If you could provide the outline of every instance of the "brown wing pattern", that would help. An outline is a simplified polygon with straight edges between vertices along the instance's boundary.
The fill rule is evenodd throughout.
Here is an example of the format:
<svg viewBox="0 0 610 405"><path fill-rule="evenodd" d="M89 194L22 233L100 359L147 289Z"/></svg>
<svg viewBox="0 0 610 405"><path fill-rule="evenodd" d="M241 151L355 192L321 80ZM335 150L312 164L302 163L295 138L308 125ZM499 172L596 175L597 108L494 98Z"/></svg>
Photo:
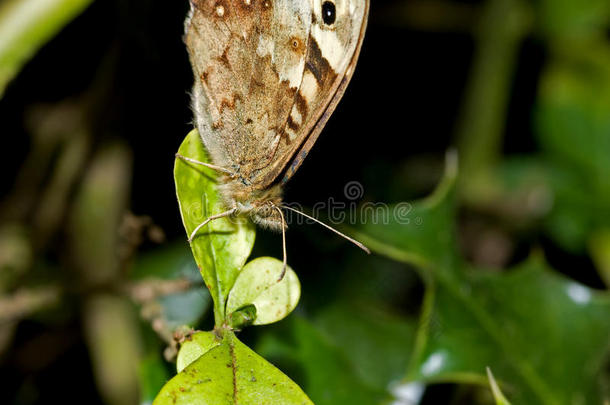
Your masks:
<svg viewBox="0 0 610 405"><path fill-rule="evenodd" d="M286 132L296 139L282 150L274 163L276 170L270 170L276 177L269 176L264 183L268 184L276 180L277 175L283 172L282 183L286 182L292 177L307 155L342 96L352 76L359 53L366 26L369 6L369 0L335 0L337 14L335 23L330 26L325 24L321 14L323 0L313 0L313 18L303 79L297 97L297 102L294 106L286 126Z"/></svg>
<svg viewBox="0 0 610 405"><path fill-rule="evenodd" d="M186 41L195 75L193 100L198 130L215 163L238 172L243 183L253 189L265 189L275 182L284 173L283 182L290 178L307 154L342 95L353 72L365 28L369 0L331 0L336 10L336 19L330 24L322 16L322 5L328 0L192 0L192 14L187 21Z"/></svg>
<svg viewBox="0 0 610 405"><path fill-rule="evenodd" d="M254 188L265 188L256 179L263 173L267 171L280 143L283 126L287 121L303 76L305 61L306 42L309 35L310 6L307 1L295 0L193 0L192 15L187 22L186 41L195 75L193 104L202 138L215 163L239 172L241 178L251 183Z"/></svg>

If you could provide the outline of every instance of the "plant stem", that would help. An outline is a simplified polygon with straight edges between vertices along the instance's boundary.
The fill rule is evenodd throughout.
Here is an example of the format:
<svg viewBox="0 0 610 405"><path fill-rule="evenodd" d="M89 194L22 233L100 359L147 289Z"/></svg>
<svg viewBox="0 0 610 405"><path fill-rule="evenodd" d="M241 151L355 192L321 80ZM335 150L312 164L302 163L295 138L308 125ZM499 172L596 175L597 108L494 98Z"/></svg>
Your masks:
<svg viewBox="0 0 610 405"><path fill-rule="evenodd" d="M465 99L457 125L455 136L460 154L462 188L463 194L470 194L472 188L479 191L480 179L485 177L497 162L501 153L502 143L511 87L520 45L529 28L530 16L529 11L520 0L489 0L484 8L479 27L476 33L476 50L469 80L466 88Z"/></svg>

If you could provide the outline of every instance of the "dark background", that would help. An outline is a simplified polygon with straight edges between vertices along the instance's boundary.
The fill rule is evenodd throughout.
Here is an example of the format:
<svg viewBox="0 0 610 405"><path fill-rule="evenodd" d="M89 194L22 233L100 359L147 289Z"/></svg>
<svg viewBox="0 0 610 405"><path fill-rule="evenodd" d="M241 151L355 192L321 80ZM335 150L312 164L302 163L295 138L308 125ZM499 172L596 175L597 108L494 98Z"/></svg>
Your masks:
<svg viewBox="0 0 610 405"><path fill-rule="evenodd" d="M166 241L182 241L185 237L176 201L172 171L175 151L192 127L189 94L193 78L181 38L188 1L96 1L37 53L10 85L0 103L2 155L0 162L0 189L5 198L14 192L21 167L32 146L31 132L38 124L41 111L68 101L84 114L93 139L88 154L93 156L98 147L117 140L128 144L133 168L128 208L136 215L147 215L164 232ZM433 189L442 173L444 152L456 145L454 135L472 63L475 44L471 28L477 20L480 1L453 1L451 11L464 11L453 20L451 15L417 15L411 1L372 0L369 26L356 72L347 92L303 165L285 189L285 200L309 207L330 197L345 202L344 187L350 180L362 183L367 201L397 202L422 197ZM27 404L56 402L102 403L96 387L76 307L50 316L20 321L12 341L0 359L0 378L8 403ZM304 291L301 312L313 311L331 301L352 269L346 264L364 259L360 251L318 226L295 226L288 232L288 257L300 276ZM532 113L536 98L538 81L548 56L544 42L533 32L519 45L516 72L510 84L503 150L505 156L538 151L532 132ZM525 258L533 247L542 247L553 267L592 287L604 288L587 254L566 252L537 228L526 231L505 230L513 244L499 265L506 266ZM387 296L388 302L404 314L416 315L423 288L413 275L405 275L401 265L374 258L384 269L381 276L390 284L402 279L408 287ZM64 263L67 228L61 226L40 249L34 250L37 260ZM281 257L280 235L259 230L254 254ZM454 393L454 386L441 386L426 395L429 404L444 402ZM478 223L495 224L496 220L465 207L460 216L462 226L476 216ZM141 254L158 249L156 243L145 239L137 249ZM65 307L78 306L80 291L73 291ZM257 331L245 331L245 341L257 341ZM3 211L4 224L14 219L10 210ZM20 216L26 224L35 207ZM405 19L397 12L404 4L407 10ZM466 256L470 253L468 240L463 243ZM357 270L371 276L373 269ZM211 326L209 315L202 328ZM42 177L48 167L41 166ZM33 201L23 201L25 208Z"/></svg>

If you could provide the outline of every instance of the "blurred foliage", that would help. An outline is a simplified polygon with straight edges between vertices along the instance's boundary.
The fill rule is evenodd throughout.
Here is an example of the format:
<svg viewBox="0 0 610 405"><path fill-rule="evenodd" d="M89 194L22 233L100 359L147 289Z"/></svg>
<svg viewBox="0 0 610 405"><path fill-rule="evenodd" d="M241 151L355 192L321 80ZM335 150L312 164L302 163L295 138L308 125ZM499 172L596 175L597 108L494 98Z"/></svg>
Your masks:
<svg viewBox="0 0 610 405"><path fill-rule="evenodd" d="M489 381L493 394L494 398L496 402L496 405L510 405L510 403L505 397L501 391L490 369L488 368L487 367L487 372Z"/></svg>
<svg viewBox="0 0 610 405"><path fill-rule="evenodd" d="M351 302L347 300L321 310L309 320L301 316L292 318L276 332L267 334L260 340L257 348L260 353L274 361L290 369L297 369L306 392L316 404L366 404L379 403L389 399L388 384L400 380L404 373L414 340L415 322L393 314L375 302Z"/></svg>
<svg viewBox="0 0 610 405"><path fill-rule="evenodd" d="M271 283L282 264L274 258L248 260L255 240L252 224L219 220L200 230L189 250L182 234L169 232L170 244L155 219L130 212L157 204L136 205L137 180L155 173L150 152L137 150L140 127L100 126L117 111L106 112L108 104L137 116L143 128L150 128L138 113L151 108L143 88L177 85L165 71L147 74L151 60L130 60L144 82L137 97L119 105L104 92L127 85L113 70L120 58L108 52L87 91L42 105L34 88L23 93L19 71L50 60L35 58L41 48L59 59L56 48L43 46L60 32L75 35L65 28L94 1L84 0L6 0L0 4L0 94L5 120L14 112L9 103L27 102L27 110L14 118L25 120L26 156L0 205L0 361L9 403L24 405L60 400L67 403L75 385L84 390L77 402L116 404L146 404L179 401L193 403L205 389L215 397L232 396L234 384L257 404L253 391L282 397L281 403L357 404L596 404L610 401L608 354L610 338L610 295L601 289L610 285L610 3L606 0L392 0L374 2L361 66L341 106L350 111L362 103L373 118L347 118L355 135L370 119L378 132L405 130L413 137L433 138L434 122L413 130L408 118L417 102L452 103L451 112L433 111L435 121L450 121L460 160L449 152L445 177L430 196L411 204L399 202L428 188L447 146L439 136L431 150L392 143L400 136L342 144L341 166L363 166L375 184L365 184L376 202L380 196L397 202L387 207L393 220L383 223L370 212L351 231L377 254L369 258L316 236L292 249L300 255L292 263L302 282L291 269L282 287ZM177 159L174 172L184 225L189 233L205 218L224 210L215 190L214 172ZM395 42L409 51L423 41L425 52L412 54L422 59L451 49L456 38L469 44L458 47L469 68L461 78L449 52L443 70L410 71L398 60ZM160 32L159 27L136 33L158 5L118 2L114 6L128 22L116 30L124 41ZM276 325L244 330L239 339L230 331L220 335L192 330L228 324L238 328L280 320L295 308L295 313ZM370 145L357 153L379 154L379 144L399 158L381 164L365 156L347 161L352 145ZM203 162L207 158L196 133L190 133L180 152ZM460 98L432 92L445 76L459 79ZM387 91L364 96L392 102L352 101L359 81ZM64 37L72 57L60 69L83 69L75 43ZM159 132L145 134L146 145L163 137L163 119L184 120L170 115L153 120ZM402 84L428 83L423 93L391 94ZM311 164L298 175L312 178L313 189L325 183ZM378 47L386 61L366 63L367 49ZM259 232L255 253L268 254L265 232ZM167 38L153 37L147 44L154 55ZM78 46L97 47L96 37L82 37ZM396 102L408 120L396 120L392 107ZM393 64L408 73L394 83ZM16 141L21 134L3 129L3 138ZM99 15L104 27L114 24L104 13ZM161 52L160 58L186 63ZM173 46L179 47L180 23ZM252 295L255 284L266 292ZM166 214L176 223L177 210ZM269 269L268 280L258 274ZM300 239L295 231L287 241Z"/></svg>
<svg viewBox="0 0 610 405"><path fill-rule="evenodd" d="M5 88L10 80L17 75L22 66L37 52L39 48L52 38L61 29L90 4L92 0L5 0L0 6L0 98L3 94Z"/></svg>
<svg viewBox="0 0 610 405"><path fill-rule="evenodd" d="M427 287L420 321L409 362L402 360L397 370L404 370L406 382L449 382L487 385L486 367L492 367L516 403L566 404L602 401L600 379L610 336L610 294L601 294L552 272L541 258L535 256L504 274L495 274L489 270L473 268L462 260L457 253L453 220L455 213L454 185L456 172L455 161L449 159L447 176L433 195L413 205L408 218L395 217L389 224L367 217L358 233L359 238L373 250L392 259L414 265L419 269ZM348 342L352 340L374 342L362 334L349 335L340 332L342 323L336 321L333 336L351 360L354 371L364 367L370 375L386 375L377 385L378 393L347 391L350 399L341 396L342 391L331 387L347 386L345 373L333 384L333 372L324 377L324 389L320 391L313 377L306 378L305 389L316 403L378 403L383 397L383 390L397 375L380 374L380 369L388 367L396 355L376 355L377 365L359 357ZM306 372L306 376L319 375L330 367L323 362L291 353L308 353L304 347L282 350L282 340L265 344L269 353L295 360L303 370L316 364L316 372ZM304 332L297 322L292 337L298 341L316 332ZM387 345L394 335L376 331L383 338L379 345ZM350 314L358 310L355 306L343 314L353 322L360 317ZM579 344L586 335L587 345ZM402 320L403 328L408 326L407 320ZM368 347L361 352L372 353Z"/></svg>

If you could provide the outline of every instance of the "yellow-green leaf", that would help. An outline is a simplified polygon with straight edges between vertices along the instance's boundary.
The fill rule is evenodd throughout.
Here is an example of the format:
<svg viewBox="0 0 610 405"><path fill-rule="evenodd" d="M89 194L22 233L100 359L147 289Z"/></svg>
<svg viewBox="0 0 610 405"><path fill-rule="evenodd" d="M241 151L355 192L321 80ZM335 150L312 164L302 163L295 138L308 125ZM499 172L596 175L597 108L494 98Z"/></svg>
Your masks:
<svg viewBox="0 0 610 405"><path fill-rule="evenodd" d="M226 298L250 253L255 239L255 226L245 217L228 217L212 221L200 230L191 244L191 248L204 280L214 300L215 319L218 327L225 319ZM217 174L214 170L177 158L175 164L174 173L177 195L184 226L188 236L200 224L209 217L227 210L218 192ZM184 140L179 150L180 155L202 162L208 162L209 158L197 131L193 130Z"/></svg>
<svg viewBox="0 0 610 405"><path fill-rule="evenodd" d="M289 266L282 280L278 282L284 264L275 258L267 257L262 257L249 262L243 269L229 295L227 306L227 314L231 315L242 308L252 305L256 308L256 317L251 324L258 325L269 324L283 319L295 309L300 297L300 283L294 271Z"/></svg>
<svg viewBox="0 0 610 405"><path fill-rule="evenodd" d="M221 404L260 405L306 405L313 404L303 391L291 380L279 370L254 352L238 340L232 332L227 331L221 344L210 350L201 356L165 385L152 405L214 405Z"/></svg>
<svg viewBox="0 0 610 405"><path fill-rule="evenodd" d="M177 358L177 371L179 373L185 368L207 352L220 344L221 342L218 336L211 332L197 332L188 338L181 346Z"/></svg>

